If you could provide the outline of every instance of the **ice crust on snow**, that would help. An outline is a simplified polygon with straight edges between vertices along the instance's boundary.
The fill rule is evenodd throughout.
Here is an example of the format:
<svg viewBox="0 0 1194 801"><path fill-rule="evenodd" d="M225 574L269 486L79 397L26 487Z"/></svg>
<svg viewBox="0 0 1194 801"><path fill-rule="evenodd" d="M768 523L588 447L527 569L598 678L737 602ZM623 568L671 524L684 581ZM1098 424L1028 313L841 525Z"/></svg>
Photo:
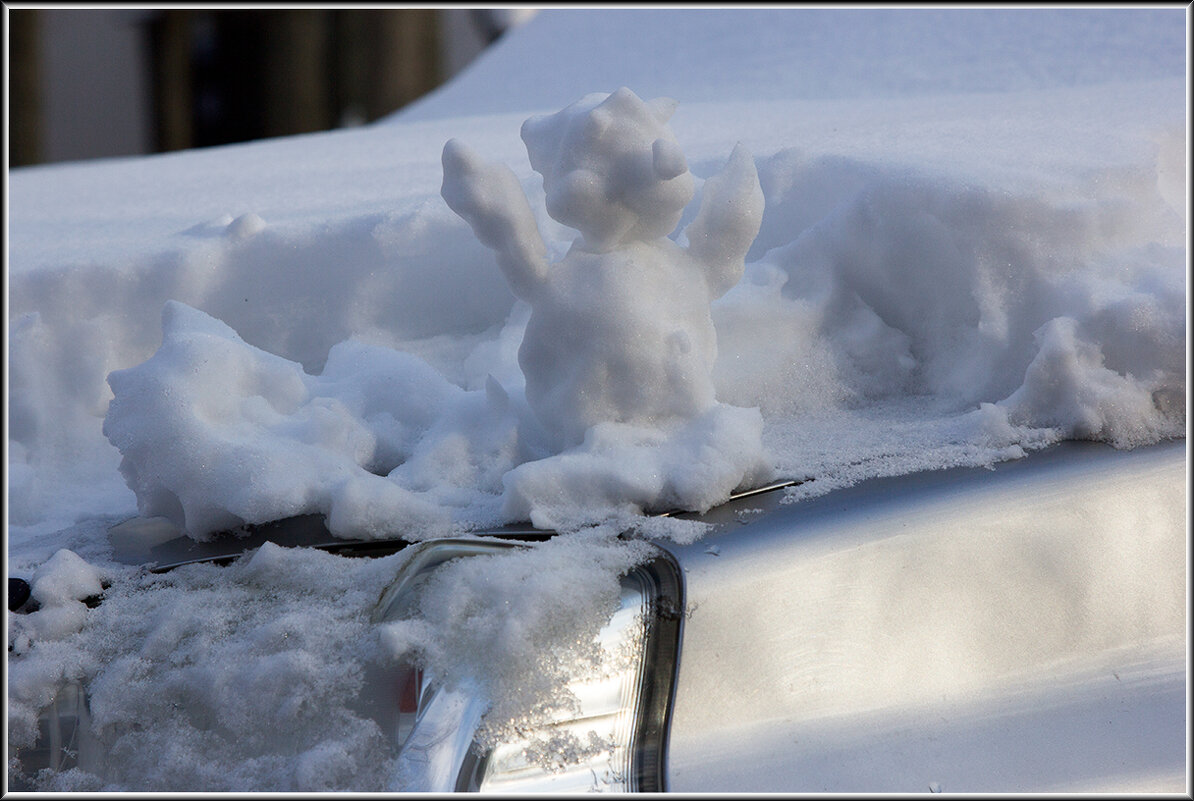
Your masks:
<svg viewBox="0 0 1194 801"><path fill-rule="evenodd" d="M643 555L607 537L632 524L642 536L694 542L704 529L691 521L640 517L643 508L717 503L765 454L774 475L814 479L789 492L794 500L878 475L1013 459L1061 438L1093 438L1127 448L1185 434L1187 232L1184 23L1181 10L547 11L503 39L457 82L379 126L152 158L12 170L10 175L8 545L10 575L37 576L43 608L10 627L10 736L24 743L61 682L88 681L110 766L45 778L45 789L393 789L393 749L354 700L372 671L409 652L462 681L480 682L501 711L554 700L553 666L525 661L509 642L547 651L593 626L625 566ZM532 401L535 365L545 386L572 384L549 359L519 364L522 343L581 335L548 315L506 267L522 261L555 276L630 254L676 266L708 249L712 209L748 174L757 174L763 209L739 279L713 291L687 278L651 289L702 311L659 315L684 328L705 372L665 397L687 411L618 421L617 403ZM461 564L386 643L362 621L399 560L360 561L269 547L228 569L197 566L156 577L114 565L104 530L139 511L183 522L193 535L307 511L323 512L338 535L426 537L518 519L575 531L538 556L503 554L503 572ZM485 154L476 184L498 193L515 229L479 238L442 199L444 143L455 137ZM624 201L594 204L587 159L617 160L623 142L654 182ZM653 100L610 123L621 135L577 149L593 113L617 86L681 101L664 124L668 104ZM453 596L508 634L481 640ZM570 624L556 626L548 612L563 590ZM98 580L111 583L96 610L83 605ZM642 291L632 301L657 312L662 303ZM611 60L608 42L640 44ZM640 356L658 367L665 354L645 347ZM508 602L523 618L502 620Z"/></svg>

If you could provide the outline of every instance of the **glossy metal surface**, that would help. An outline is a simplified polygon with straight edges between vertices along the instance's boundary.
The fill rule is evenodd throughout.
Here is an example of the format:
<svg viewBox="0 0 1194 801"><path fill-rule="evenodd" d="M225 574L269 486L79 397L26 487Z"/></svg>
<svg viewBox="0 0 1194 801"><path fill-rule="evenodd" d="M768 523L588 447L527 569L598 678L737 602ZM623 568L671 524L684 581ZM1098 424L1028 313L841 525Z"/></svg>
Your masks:
<svg viewBox="0 0 1194 801"><path fill-rule="evenodd" d="M952 469L871 481L792 504L783 503L785 488L748 493L700 517L714 531L689 547L663 543L683 571L666 570L653 580L662 582L659 637L648 641L654 665L675 665L682 625L684 640L673 708L671 669L648 671L643 689L656 711L640 717L637 788L685 791L859 792L1181 791L1185 774L1187 465L1185 440L1126 452L1091 443L1065 443L991 469ZM408 544L335 541L318 520L299 518L250 531L250 537L196 545L163 530L152 554L159 564L240 554L256 538L362 554L392 552ZM467 748L454 788L477 789L486 764ZM551 533L515 527L494 534L497 541L545 538ZM476 716L463 706L447 718ZM153 542L141 532L128 541Z"/></svg>
<svg viewBox="0 0 1194 801"><path fill-rule="evenodd" d="M732 502L705 517L718 525L714 533L691 546L673 549L684 571L689 603L671 738L671 788L678 791L984 792L1182 787L1185 765L1186 450L1183 441L1130 451L1072 442L992 469L959 469L877 480L785 506L780 492Z"/></svg>

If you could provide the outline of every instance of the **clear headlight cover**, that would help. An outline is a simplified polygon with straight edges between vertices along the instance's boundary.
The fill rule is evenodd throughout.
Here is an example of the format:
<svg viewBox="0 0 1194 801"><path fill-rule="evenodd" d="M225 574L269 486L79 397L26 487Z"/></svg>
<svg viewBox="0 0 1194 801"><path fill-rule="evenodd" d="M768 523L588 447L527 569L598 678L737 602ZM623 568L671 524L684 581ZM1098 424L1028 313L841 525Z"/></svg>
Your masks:
<svg viewBox="0 0 1194 801"><path fill-rule="evenodd" d="M403 789L436 792L463 790L492 792L665 791L666 739L681 629L682 591L680 573L672 558L660 550L656 558L631 570L623 579L619 608L596 636L603 664L573 677L566 685L578 703L568 710L558 710L550 721L520 729L521 737L485 750L473 740L488 701L469 687L442 688L433 676L413 665L403 665L386 685L390 694L370 701L392 711L385 722L399 747L397 781ZM417 585L439 566L450 559L528 545L502 540L440 540L420 545L380 601L373 619L380 621L402 619L410 610Z"/></svg>
<svg viewBox="0 0 1194 801"><path fill-rule="evenodd" d="M36 744L17 753L18 770L9 774L10 790L21 791L33 790L27 782L40 771L48 769L57 773L75 768L95 770L102 757L90 728L90 712L85 691L77 681L70 681L60 687L51 705L38 717L39 732Z"/></svg>

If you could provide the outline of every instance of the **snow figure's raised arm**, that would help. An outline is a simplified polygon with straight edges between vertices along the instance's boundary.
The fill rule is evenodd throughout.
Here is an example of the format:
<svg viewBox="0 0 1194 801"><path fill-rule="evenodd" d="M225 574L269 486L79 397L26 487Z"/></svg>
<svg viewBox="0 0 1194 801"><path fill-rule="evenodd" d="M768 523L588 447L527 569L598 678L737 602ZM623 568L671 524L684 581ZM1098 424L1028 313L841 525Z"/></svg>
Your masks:
<svg viewBox="0 0 1194 801"><path fill-rule="evenodd" d="M685 231L689 243L688 250L691 256L706 266L709 287L713 297L719 297L737 283L743 274L745 257L760 228L764 206L764 198L753 159L740 142L733 151L726 166L717 174L705 181L699 213Z"/></svg>
<svg viewBox="0 0 1194 801"><path fill-rule="evenodd" d="M456 139L451 139L444 146L442 161L444 175L441 194L448 206L469 224L480 242L496 252L499 265L516 296L529 301L536 295L547 276L546 248L525 195L514 173L506 165L485 163L478 154Z"/></svg>

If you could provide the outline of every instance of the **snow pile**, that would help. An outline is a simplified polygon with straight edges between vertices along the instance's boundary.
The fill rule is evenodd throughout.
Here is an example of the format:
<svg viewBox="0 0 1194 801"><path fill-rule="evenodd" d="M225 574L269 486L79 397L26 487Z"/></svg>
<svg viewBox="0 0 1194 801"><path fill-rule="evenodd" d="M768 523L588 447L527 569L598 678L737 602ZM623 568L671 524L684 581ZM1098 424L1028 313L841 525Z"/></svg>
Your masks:
<svg viewBox="0 0 1194 801"><path fill-rule="evenodd" d="M164 515L194 536L295 514L321 512L336 535L430 537L461 527L529 520L541 527L569 528L619 515L674 508L703 510L772 474L843 479L861 462L873 473L1009 458L1061 438L1095 438L1126 448L1184 434L1184 292L1182 222L1159 163L1086 185L1061 199L961 185L926 172L804 156L787 148L756 167L741 145L694 199L693 178L668 123L676 105L623 90L587 96L555 114L532 117L521 127L531 165L542 174L546 214L581 234L554 263L518 177L453 139L444 147L442 195L488 248L526 313L514 307L498 339L469 352L463 365L485 385L466 390L414 355L347 340L330 348L320 375L254 347L218 320L173 302L166 304L163 347L142 366L114 372L105 433L122 454L121 468L145 515ZM837 466L810 459L808 430L875 433L862 418L877 413L906 440L878 471L865 443L827 455ZM761 239L786 242L743 264L759 230ZM759 173L773 200L765 215ZM908 416L912 398L929 411ZM666 235L690 214L675 241Z"/></svg>
<svg viewBox="0 0 1194 801"><path fill-rule="evenodd" d="M70 550L61 549L34 571L30 583L30 597L36 606L34 611L13 619L8 638L10 652L20 654L27 650L33 641L53 641L62 639L80 630L85 623L87 610L86 602L99 597L103 590L103 573Z"/></svg>
<svg viewBox="0 0 1194 801"><path fill-rule="evenodd" d="M326 514L332 533L348 537L398 535L416 540L447 531L450 523L479 525L529 519L539 526L577 526L616 512L709 508L740 486L758 484L771 470L762 452L760 413L717 403L712 374L718 350L710 304L737 283L762 216L762 194L751 158L739 146L722 172L707 181L697 216L686 229L687 249L666 238L693 197L693 178L666 122L676 107L672 101L645 103L625 87L610 95L591 95L554 115L532 118L522 126L532 164L544 175L547 211L582 234L565 258L552 265L523 191L509 167L488 165L455 139L445 145L443 196L495 253L510 286L531 308L517 357L525 382L510 393L490 375L484 390L463 391L411 355L346 341L331 348L320 376L310 376L298 364L250 346L222 322L172 300L163 314L163 345L145 364L109 375L113 395L103 432L122 453L121 469L145 516L164 516L198 539L242 525L313 512Z"/></svg>
<svg viewBox="0 0 1194 801"><path fill-rule="evenodd" d="M1078 337L1078 320L1058 316L1034 333L1040 349L1027 370L1024 384L998 405L1007 409L1009 423L1051 425L1076 438L1109 440L1114 445L1128 447L1182 434L1180 388L1172 374L1156 367L1139 380L1130 373L1121 374L1107 367L1099 346ZM1147 320L1137 326L1144 328L1150 324ZM1137 363L1147 363L1145 357Z"/></svg>
<svg viewBox="0 0 1194 801"><path fill-rule="evenodd" d="M164 309L164 346L142 367L113 373L109 379L115 393L105 424L105 434L125 453L120 468L138 495L142 514L167 517L199 538L226 528L314 511L326 513L333 532L347 536L399 534L417 537L421 529L448 522L432 503L381 477L400 465L441 464L435 449L446 448L465 461L472 455L454 447L462 432L477 431L478 449L489 444L501 455L503 442L501 414L486 414L487 399L448 383L423 362L409 355L348 341L332 349L322 375L312 378L297 364L248 345L225 324L174 301ZM486 479L483 451L472 461L451 466L485 489L500 484L500 473ZM454 474L440 474L441 484L450 486ZM457 424L437 436L444 420Z"/></svg>
<svg viewBox="0 0 1194 801"><path fill-rule="evenodd" d="M74 770L49 778L46 789L99 791L141 787L163 791L334 790L385 790L391 745L376 722L355 705L369 667L383 658L376 632L369 622L368 611L393 573L398 557L375 560L348 560L319 552L268 545L227 568L197 564L159 575L125 570L88 617L87 631L53 643L35 642L23 658L12 660L9 678L10 728L13 746L30 745L36 729L36 711L47 704L59 681L85 680L90 699L92 754L104 755L99 764L82 762Z"/></svg>
<svg viewBox="0 0 1194 801"><path fill-rule="evenodd" d="M1164 159L1112 175L1085 177L1079 186L1032 193L942 181L928 174L824 159L810 161L798 152L781 152L759 169L765 187L778 187L771 208L782 221L813 218L800 235L749 264L745 279L715 311L725 360L718 367L727 402L759 404L769 421L779 471L817 476L821 432L831 432L824 445L868 461L868 452L905 460L880 470L897 472L911 468L927 434L943 465L968 442L970 461L985 447L1013 456L1032 446L1067 438L1092 438L1126 448L1185 434L1185 284L1184 201L1176 201ZM814 191L832 178L852 186L843 197L825 199ZM900 427L908 445L890 441L883 428ZM1161 152L1177 143L1166 131ZM774 237L766 219L759 239ZM935 434L923 426L936 416ZM799 192L801 177L813 186Z"/></svg>

